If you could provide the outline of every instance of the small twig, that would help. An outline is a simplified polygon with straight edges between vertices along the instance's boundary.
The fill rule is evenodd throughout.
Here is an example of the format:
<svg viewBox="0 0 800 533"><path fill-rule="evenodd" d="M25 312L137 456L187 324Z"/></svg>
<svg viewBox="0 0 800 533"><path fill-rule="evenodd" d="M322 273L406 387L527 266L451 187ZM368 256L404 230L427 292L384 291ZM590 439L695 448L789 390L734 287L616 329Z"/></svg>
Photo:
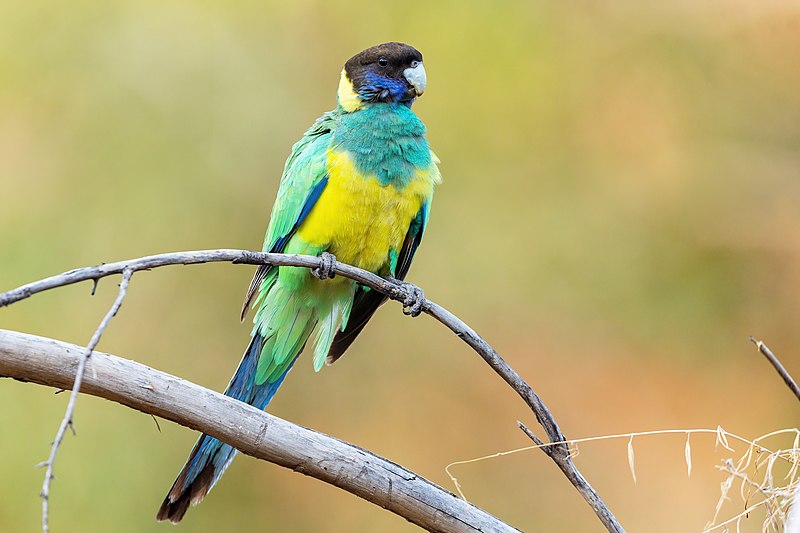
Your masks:
<svg viewBox="0 0 800 533"><path fill-rule="evenodd" d="M496 373L510 385L532 410L554 447L548 454L589 504L606 528L613 532L623 532L623 528L596 492L580 473L570 458L569 447L561 443L566 440L554 418L544 403L533 390L499 355L491 346L470 327L452 313L430 300L425 299L421 311L430 315L447 327L484 359ZM0 308L42 291L87 280L94 280L127 270L136 271L177 264L195 264L211 262L229 262L255 265L296 266L314 269L321 267L321 258L304 255L268 253L228 249L168 253L124 261L77 269L24 285L16 289L0 294ZM335 265L335 273L378 291L393 300L403 302L407 297L407 290L398 282L385 279L377 275L338 261Z"/></svg>
<svg viewBox="0 0 800 533"><path fill-rule="evenodd" d="M517 421L517 423L520 428L536 445L536 447L540 447L548 456L552 456L552 447L549 445L544 443L528 428L520 421Z"/></svg>
<svg viewBox="0 0 800 533"><path fill-rule="evenodd" d="M40 495L42 499L42 528L44 533L49 533L49 504L50 486L53 479L54 465L57 453L65 435L67 428L71 429L74 435L73 417L76 402L84 375L86 364L98 344L110 321L116 314L120 308L125 297L130 279L133 273L132 269L124 269L122 275L122 279L117 297L95 331L78 362L72 389L66 410L51 447L49 456L42 466L46 466L46 472Z"/></svg>
<svg viewBox="0 0 800 533"><path fill-rule="evenodd" d="M567 478L579 492L590 506L609 532L625 532L613 514L594 489L583 476L572 461L568 443L563 441L551 443L546 445L528 428L518 421L519 428L543 450L545 454L553 460Z"/></svg>
<svg viewBox="0 0 800 533"><path fill-rule="evenodd" d="M750 336L750 341L756 345L759 351L771 364L798 400L800 400L800 389L795 381L777 358L767 346L761 341L756 339L752 336Z"/></svg>

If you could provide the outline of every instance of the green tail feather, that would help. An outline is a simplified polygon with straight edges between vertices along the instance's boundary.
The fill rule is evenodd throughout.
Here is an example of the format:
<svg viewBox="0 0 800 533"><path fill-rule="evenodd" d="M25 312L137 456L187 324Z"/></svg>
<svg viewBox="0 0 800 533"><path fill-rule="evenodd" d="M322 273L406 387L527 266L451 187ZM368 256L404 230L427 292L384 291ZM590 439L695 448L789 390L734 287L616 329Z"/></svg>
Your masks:
<svg viewBox="0 0 800 533"><path fill-rule="evenodd" d="M348 297L342 305L339 301L333 305L324 319L320 320L315 333L315 348L313 360L315 371L319 371L322 367L325 361L336 333L344 329L348 321L353 301L352 297Z"/></svg>
<svg viewBox="0 0 800 533"><path fill-rule="evenodd" d="M309 280L306 287L287 289L278 278L270 281L267 291L261 290L259 295L260 305L254 319L254 333L258 333L264 340L255 375L255 384L271 383L280 378L313 333L315 346L314 355L314 368L318 371L322 367L336 333L345 327L351 310L355 284L349 283Z"/></svg>

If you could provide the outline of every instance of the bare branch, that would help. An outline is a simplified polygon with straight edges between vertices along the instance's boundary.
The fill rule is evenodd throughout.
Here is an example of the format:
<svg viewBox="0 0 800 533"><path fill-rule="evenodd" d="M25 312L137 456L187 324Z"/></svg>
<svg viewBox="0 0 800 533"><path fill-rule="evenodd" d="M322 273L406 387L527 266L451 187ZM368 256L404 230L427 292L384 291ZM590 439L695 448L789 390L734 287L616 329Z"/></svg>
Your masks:
<svg viewBox="0 0 800 533"><path fill-rule="evenodd" d="M87 362L82 347L51 339L0 329L0 375L53 387L68 388L73 386L77 368L85 361L86 371L81 392L108 399L149 414L161 417L213 436L254 457L269 461L336 486L395 513L428 530L440 532L508 532L518 531L478 508L405 468L353 445L280 419L247 404L138 363L96 351Z"/></svg>
<svg viewBox="0 0 800 533"><path fill-rule="evenodd" d="M126 295L129 282L134 271L127 269L123 273L118 294L114 302L91 337L90 341L79 360L75 374L72 390L65 413L52 444L49 458L41 465L46 467L45 477L40 495L42 499L42 528L44 533L49 533L49 504L50 486L53 479L54 466L57 453L65 435L67 428L71 428L74 433L73 418L77 398L84 376L86 364L98 344L110 321L118 312Z"/></svg>
<svg viewBox="0 0 800 533"><path fill-rule="evenodd" d="M800 389L795 381L772 352L763 342L758 340L751 336L749 340L756 345L759 351L771 364L798 400L800 400Z"/></svg>
<svg viewBox="0 0 800 533"><path fill-rule="evenodd" d="M570 458L568 445L564 444L566 440L552 415L544 403L532 389L497 353L494 349L469 326L447 310L430 300L426 299L421 310L430 315L447 327L477 352L517 393L532 410L553 445L547 453L581 494L607 529L613 532L625 531L596 492L580 473ZM194 264L212 262L228 262L257 265L296 266L314 269L322 266L320 258L302 255L267 253L228 249L170 253L73 270L25 285L0 295L0 308L42 291L86 280L95 280L127 270L136 271L177 264ZM400 283L382 278L370 272L342 263L336 262L333 267L334 272L380 292L394 300L402 302L408 295Z"/></svg>

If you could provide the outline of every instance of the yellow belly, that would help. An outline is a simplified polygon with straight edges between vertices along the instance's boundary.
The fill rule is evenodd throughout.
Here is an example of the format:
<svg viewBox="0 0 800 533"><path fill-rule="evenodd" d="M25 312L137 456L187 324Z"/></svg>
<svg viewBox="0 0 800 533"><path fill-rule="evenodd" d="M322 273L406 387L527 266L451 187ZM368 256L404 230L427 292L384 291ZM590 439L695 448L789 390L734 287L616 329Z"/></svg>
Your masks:
<svg viewBox="0 0 800 533"><path fill-rule="evenodd" d="M399 190L392 185L381 185L375 177L361 175L355 167L348 153L329 150L327 162L328 183L314 207L298 230L297 236L310 245L326 249L339 260L376 273L389 263L390 249L399 252L410 225L425 200L431 197L434 183L438 181L439 174L435 164L423 171L419 171L406 187Z"/></svg>

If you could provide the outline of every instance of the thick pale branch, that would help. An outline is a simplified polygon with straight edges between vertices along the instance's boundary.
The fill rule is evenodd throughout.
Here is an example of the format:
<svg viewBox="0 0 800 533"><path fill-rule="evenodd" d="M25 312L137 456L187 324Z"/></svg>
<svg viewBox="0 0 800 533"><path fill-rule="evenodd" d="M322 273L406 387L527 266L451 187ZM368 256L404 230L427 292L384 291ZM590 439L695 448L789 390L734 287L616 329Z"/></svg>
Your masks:
<svg viewBox="0 0 800 533"><path fill-rule="evenodd" d="M134 272L163 266L181 264L185 265L212 262L229 262L254 265L269 264L280 266L294 266L316 268L321 266L320 258L301 255L268 253L229 249L220 249L162 254L124 261L77 269L21 286L16 289L0 294L0 308L40 292L57 287L88 280L96 281L101 278L128 270ZM482 357L520 396L531 409L545 431L550 442L561 443L567 440L546 406L532 389L497 353L494 349L469 326L447 310L426 298L422 311L432 316L452 331ZM613 532L625 531L596 492L580 473L572 461L567 444L557 444L548 448L547 455L553 460L584 498L607 529ZM403 302L407 294L398 282L387 280L367 271L342 263L336 263L334 272L387 295L391 299Z"/></svg>
<svg viewBox="0 0 800 533"><path fill-rule="evenodd" d="M231 398L135 362L95 351L88 361L81 392L105 398L149 414L155 415L216 437L255 457L269 461L334 485L389 510L426 529L444 532L510 532L516 530L487 513L412 472L372 453L329 436L293 424ZM77 369L86 348L54 340L0 329L0 376L66 389L72 387Z"/></svg>

